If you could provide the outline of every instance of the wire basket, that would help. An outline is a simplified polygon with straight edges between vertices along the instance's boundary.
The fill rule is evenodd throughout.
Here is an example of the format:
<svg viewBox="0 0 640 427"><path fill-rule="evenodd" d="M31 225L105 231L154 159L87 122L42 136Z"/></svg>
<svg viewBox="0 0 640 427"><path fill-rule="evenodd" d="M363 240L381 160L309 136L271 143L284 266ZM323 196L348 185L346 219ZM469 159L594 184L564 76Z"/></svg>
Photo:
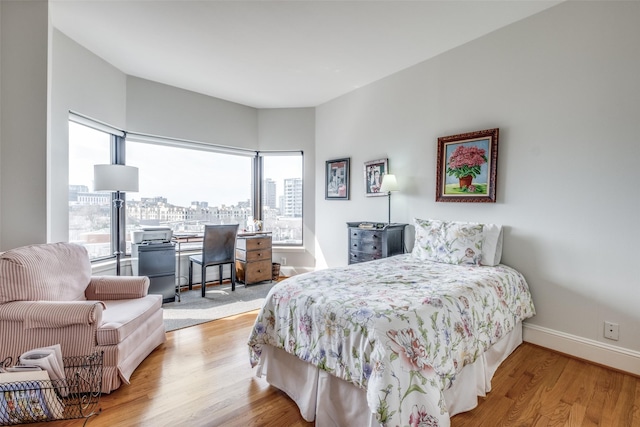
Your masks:
<svg viewBox="0 0 640 427"><path fill-rule="evenodd" d="M279 263L272 263L272 280L278 280L278 279L280 275L280 270L281 264Z"/></svg>
<svg viewBox="0 0 640 427"><path fill-rule="evenodd" d="M101 395L103 364L103 352L86 356L64 357L63 362L66 379L54 380L40 380L0 383L0 425L10 425L67 419L85 419L85 425L89 418L99 414L101 410L98 406ZM7 357L0 364L4 368L13 366L11 357Z"/></svg>

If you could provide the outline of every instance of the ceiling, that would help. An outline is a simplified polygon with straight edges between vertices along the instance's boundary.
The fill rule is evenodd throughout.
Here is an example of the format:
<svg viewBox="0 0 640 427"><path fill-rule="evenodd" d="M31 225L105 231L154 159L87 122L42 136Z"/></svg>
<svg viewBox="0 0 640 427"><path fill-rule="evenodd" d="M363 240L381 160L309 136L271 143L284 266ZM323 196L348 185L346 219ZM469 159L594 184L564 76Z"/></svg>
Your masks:
<svg viewBox="0 0 640 427"><path fill-rule="evenodd" d="M158 82L258 108L313 107L416 64L559 3L559 1L484 1L480 0L468 1L272 1L62 0L50 0L51 21L54 27L126 74Z"/></svg>

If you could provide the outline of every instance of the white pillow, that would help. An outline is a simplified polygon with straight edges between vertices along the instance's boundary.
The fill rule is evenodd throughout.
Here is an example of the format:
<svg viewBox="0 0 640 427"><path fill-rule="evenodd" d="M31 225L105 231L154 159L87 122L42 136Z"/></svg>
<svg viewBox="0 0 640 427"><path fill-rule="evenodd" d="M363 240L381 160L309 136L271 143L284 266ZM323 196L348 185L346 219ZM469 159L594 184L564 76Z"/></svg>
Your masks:
<svg viewBox="0 0 640 427"><path fill-rule="evenodd" d="M414 218L415 230L415 243L412 253L416 258L454 264L471 264L491 266L499 265L501 258L503 237L502 236L502 226L494 224L488 224L434 220L429 219L425 220Z"/></svg>
<svg viewBox="0 0 640 427"><path fill-rule="evenodd" d="M481 265L491 266L495 266L500 263L501 259L503 240L502 226L494 224L482 224L485 238L482 250L482 254Z"/></svg>

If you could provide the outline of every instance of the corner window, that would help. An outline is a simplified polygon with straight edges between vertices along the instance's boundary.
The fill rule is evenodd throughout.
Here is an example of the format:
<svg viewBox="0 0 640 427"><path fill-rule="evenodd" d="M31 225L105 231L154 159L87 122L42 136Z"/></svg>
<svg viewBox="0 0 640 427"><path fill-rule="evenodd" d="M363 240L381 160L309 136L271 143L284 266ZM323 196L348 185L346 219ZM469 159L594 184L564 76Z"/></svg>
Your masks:
<svg viewBox="0 0 640 427"><path fill-rule="evenodd" d="M97 164L119 163L137 167L139 171L139 193L127 192L125 196L124 219L120 225L126 246L125 253L131 253L131 231L147 226L168 226L176 232L203 232L205 224L240 224L240 230L255 230L255 220L262 221L263 230L272 232L274 245L301 246L303 241L303 156L301 152L268 153L217 146L208 144L132 134L95 122L73 113L69 122L69 241L85 245L92 260L113 256L115 231L111 192L93 192L93 166Z"/></svg>
<svg viewBox="0 0 640 427"><path fill-rule="evenodd" d="M303 241L303 156L301 152L272 153L260 152L261 166L262 187L261 196L261 217L265 231L272 231L273 245L290 246L301 246Z"/></svg>

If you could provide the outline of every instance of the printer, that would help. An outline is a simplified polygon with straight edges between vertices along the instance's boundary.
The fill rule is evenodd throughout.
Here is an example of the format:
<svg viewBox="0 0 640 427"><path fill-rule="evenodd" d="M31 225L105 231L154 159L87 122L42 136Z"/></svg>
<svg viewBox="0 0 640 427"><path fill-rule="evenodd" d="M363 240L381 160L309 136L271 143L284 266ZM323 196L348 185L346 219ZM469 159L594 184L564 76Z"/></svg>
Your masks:
<svg viewBox="0 0 640 427"><path fill-rule="evenodd" d="M158 227L146 227L139 230L135 230L131 231L131 242L135 244L146 243L146 244L161 243L166 243L171 241L172 235L172 229L168 227L156 226Z"/></svg>

